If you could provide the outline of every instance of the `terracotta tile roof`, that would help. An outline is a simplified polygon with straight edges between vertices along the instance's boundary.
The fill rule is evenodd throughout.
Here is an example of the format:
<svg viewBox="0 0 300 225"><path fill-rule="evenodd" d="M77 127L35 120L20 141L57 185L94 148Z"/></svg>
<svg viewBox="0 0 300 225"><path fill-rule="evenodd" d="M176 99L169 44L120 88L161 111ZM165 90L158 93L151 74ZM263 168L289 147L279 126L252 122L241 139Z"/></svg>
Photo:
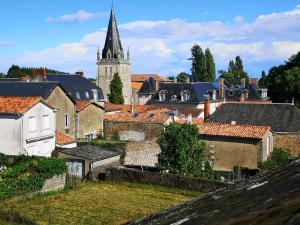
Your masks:
<svg viewBox="0 0 300 225"><path fill-rule="evenodd" d="M154 80L159 81L163 81L168 82L172 81L168 79L157 74L131 74L131 81L134 82L144 82L144 81L149 79L151 76Z"/></svg>
<svg viewBox="0 0 300 225"><path fill-rule="evenodd" d="M76 106L75 104L76 112L80 112L81 111L91 104L93 104L103 109L102 107L93 100L80 100L76 101Z"/></svg>
<svg viewBox="0 0 300 225"><path fill-rule="evenodd" d="M165 109L160 109L150 110L146 112L132 114L128 112L124 112L116 113L112 115L105 115L104 120L108 121L117 122L130 122L159 123L164 123L171 117L171 113L169 109L163 108Z"/></svg>
<svg viewBox="0 0 300 225"><path fill-rule="evenodd" d="M132 89L140 90L141 86L142 88L143 83L141 82L131 82Z"/></svg>
<svg viewBox="0 0 300 225"><path fill-rule="evenodd" d="M108 112L116 111L127 112L131 112L131 105L114 104L110 103L105 103L104 106L105 111ZM134 108L134 112L139 113L148 111L150 110L163 108L160 106L158 105L135 105Z"/></svg>
<svg viewBox="0 0 300 225"><path fill-rule="evenodd" d="M39 102L43 100L42 99L41 97L0 97L0 113L18 113L22 114L26 112Z"/></svg>
<svg viewBox="0 0 300 225"><path fill-rule="evenodd" d="M258 139L262 139L266 132L270 130L270 126L263 126L243 125L233 125L229 124L211 123L199 123L198 126L201 134L204 135L215 136L232 137L243 138Z"/></svg>
<svg viewBox="0 0 300 225"><path fill-rule="evenodd" d="M76 140L75 139L64 134L60 132L56 131L56 144L60 145L64 145L69 144L76 142Z"/></svg>

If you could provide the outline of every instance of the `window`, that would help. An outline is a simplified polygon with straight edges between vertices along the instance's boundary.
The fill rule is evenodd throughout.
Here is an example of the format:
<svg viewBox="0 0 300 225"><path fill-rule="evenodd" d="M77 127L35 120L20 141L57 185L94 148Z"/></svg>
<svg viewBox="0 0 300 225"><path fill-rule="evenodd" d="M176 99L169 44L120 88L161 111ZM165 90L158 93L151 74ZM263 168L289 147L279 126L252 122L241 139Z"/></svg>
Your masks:
<svg viewBox="0 0 300 225"><path fill-rule="evenodd" d="M50 127L50 120L49 115L43 115L42 120L43 126L43 130L49 129Z"/></svg>
<svg viewBox="0 0 300 225"><path fill-rule="evenodd" d="M190 96L188 91L182 91L181 94L181 101L184 102L188 101L188 100Z"/></svg>
<svg viewBox="0 0 300 225"><path fill-rule="evenodd" d="M90 97L89 92L87 90L85 93L87 99L91 98Z"/></svg>
<svg viewBox="0 0 300 225"><path fill-rule="evenodd" d="M176 101L177 100L177 96L176 95L172 95L171 98L172 101Z"/></svg>
<svg viewBox="0 0 300 225"><path fill-rule="evenodd" d="M98 91L95 89L92 90L93 94L93 99L96 101L98 101Z"/></svg>
<svg viewBox="0 0 300 225"><path fill-rule="evenodd" d="M80 99L80 96L79 92L75 92L76 98L79 99Z"/></svg>
<svg viewBox="0 0 300 225"><path fill-rule="evenodd" d="M110 67L110 76L112 76L113 72L112 71L112 67Z"/></svg>
<svg viewBox="0 0 300 225"><path fill-rule="evenodd" d="M159 101L165 101L165 93L159 93Z"/></svg>
<svg viewBox="0 0 300 225"><path fill-rule="evenodd" d="M36 117L32 116L33 117L29 117L28 124L28 126L29 132L33 132L37 130L37 128Z"/></svg>
<svg viewBox="0 0 300 225"><path fill-rule="evenodd" d="M109 68L105 67L105 76L108 76L108 69Z"/></svg>
<svg viewBox="0 0 300 225"><path fill-rule="evenodd" d="M64 121L65 125L65 129L68 129L69 127L69 115L67 114L65 114L65 120Z"/></svg>
<svg viewBox="0 0 300 225"><path fill-rule="evenodd" d="M234 91L230 90L232 91L229 91L229 96L233 96L234 95Z"/></svg>

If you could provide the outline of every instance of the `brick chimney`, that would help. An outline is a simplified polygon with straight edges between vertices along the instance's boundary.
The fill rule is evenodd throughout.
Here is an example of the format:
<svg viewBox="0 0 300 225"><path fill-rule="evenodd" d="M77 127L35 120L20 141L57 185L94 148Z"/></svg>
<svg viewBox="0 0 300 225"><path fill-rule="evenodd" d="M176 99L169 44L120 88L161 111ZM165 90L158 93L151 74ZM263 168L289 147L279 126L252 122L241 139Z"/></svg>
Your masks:
<svg viewBox="0 0 300 225"><path fill-rule="evenodd" d="M209 98L207 98L204 103L204 120L206 120L210 115L210 102Z"/></svg>
<svg viewBox="0 0 300 225"><path fill-rule="evenodd" d="M30 79L28 75L24 76L23 76L19 78L20 81L25 82L29 82Z"/></svg>
<svg viewBox="0 0 300 225"><path fill-rule="evenodd" d="M219 94L222 100L223 98L224 100L225 95L224 97L225 90L224 83L224 78L220 78L219 83Z"/></svg>
<svg viewBox="0 0 300 225"><path fill-rule="evenodd" d="M244 102L245 100L245 94L243 92L240 96L239 100L240 102Z"/></svg>
<svg viewBox="0 0 300 225"><path fill-rule="evenodd" d="M40 68L38 69L32 69L32 81L43 81L47 80L46 75L47 75L46 70L46 68Z"/></svg>

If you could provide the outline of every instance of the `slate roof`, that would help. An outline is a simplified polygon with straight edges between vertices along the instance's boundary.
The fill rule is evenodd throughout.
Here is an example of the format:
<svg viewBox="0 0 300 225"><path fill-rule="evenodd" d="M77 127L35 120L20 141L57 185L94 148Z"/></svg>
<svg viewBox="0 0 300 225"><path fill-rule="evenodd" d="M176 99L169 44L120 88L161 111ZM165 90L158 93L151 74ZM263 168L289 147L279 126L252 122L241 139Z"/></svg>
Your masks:
<svg viewBox="0 0 300 225"><path fill-rule="evenodd" d="M187 102L197 103L200 102L204 102L206 99L206 95L208 95L215 89L211 82L196 82L194 83L160 83L159 86L159 90L156 94L154 98L158 101L160 91L166 91L166 101L171 101L172 96L175 95L177 96L177 100L180 101L181 93L183 91L188 91L190 96L190 98Z"/></svg>
<svg viewBox="0 0 300 225"><path fill-rule="evenodd" d="M110 158L121 155L121 152L115 149L111 148L102 147L91 145L82 145L75 148L65 149L58 150L62 153L87 159L91 160L94 162Z"/></svg>
<svg viewBox="0 0 300 225"><path fill-rule="evenodd" d="M0 113L5 113L22 114L26 113L26 112L38 103L42 101L42 98L40 97L0 97Z"/></svg>
<svg viewBox="0 0 300 225"><path fill-rule="evenodd" d="M52 81L59 82L60 85L65 92L69 94L73 101L82 100L93 100L93 94L92 90L95 89L98 91L98 97L99 101L104 99L102 89L92 82L86 78L80 75L60 74L47 74L47 79L48 81ZM77 98L77 92L79 93L80 97L80 99ZM88 92L88 96L87 97L86 92Z"/></svg>
<svg viewBox="0 0 300 225"><path fill-rule="evenodd" d="M256 104L246 103L227 103L220 106L205 122L224 123L230 123L235 120L237 124L241 124L263 126L270 126L273 132L300 132L300 113L296 106L289 104L262 104L254 103Z"/></svg>
<svg viewBox="0 0 300 225"><path fill-rule="evenodd" d="M27 82L0 82L0 96L12 96L25 97L36 96L40 96L44 99L48 98L52 92L59 84L58 82L31 82L33 83Z"/></svg>
<svg viewBox="0 0 300 225"><path fill-rule="evenodd" d="M279 225L283 224L288 225L299 224L300 218L299 212L300 198L300 158L285 166L269 172L260 174L252 178L206 194L188 201L160 211L128 223L126 225L168 225L172 224L191 225L201 225L224 224L228 225L239 224L266 224Z"/></svg>

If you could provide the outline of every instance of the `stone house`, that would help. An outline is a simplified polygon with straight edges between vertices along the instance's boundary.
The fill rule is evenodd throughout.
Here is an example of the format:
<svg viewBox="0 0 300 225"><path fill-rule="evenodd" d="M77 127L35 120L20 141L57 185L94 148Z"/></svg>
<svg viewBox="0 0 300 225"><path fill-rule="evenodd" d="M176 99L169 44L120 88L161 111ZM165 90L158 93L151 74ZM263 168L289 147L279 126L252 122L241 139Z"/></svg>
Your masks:
<svg viewBox="0 0 300 225"><path fill-rule="evenodd" d="M74 102L70 96L62 89L58 82L0 82L0 96L12 96L23 97L38 96L43 98L48 104L52 106L58 110L56 114L56 127L57 131L74 138L75 136L75 107Z"/></svg>
<svg viewBox="0 0 300 225"><path fill-rule="evenodd" d="M40 97L0 97L0 140L0 152L9 155L19 155L50 156L55 147L56 113L57 110L48 104Z"/></svg>
<svg viewBox="0 0 300 225"><path fill-rule="evenodd" d="M76 123L76 137L79 139L94 139L98 137L103 135L103 124L104 114L105 112L103 107L102 107L97 103L93 101L87 100L80 100L76 102L76 117L75 115Z"/></svg>
<svg viewBox="0 0 300 225"><path fill-rule="evenodd" d="M253 103L246 102L244 103L228 103L224 104L217 109L205 122L212 123L225 123L229 124L234 123L238 125L270 126L274 134L274 146L283 148L287 150L291 155L298 156L300 155L300 113L296 106L292 104L282 103L271 103L265 104L257 102Z"/></svg>
<svg viewBox="0 0 300 225"><path fill-rule="evenodd" d="M232 171L236 165L238 166L250 169L257 169L259 162L265 161L273 150L273 133L268 126L239 125L211 123L200 123L198 125L200 133L200 138L206 142L207 152L212 162L214 170L221 171Z"/></svg>

